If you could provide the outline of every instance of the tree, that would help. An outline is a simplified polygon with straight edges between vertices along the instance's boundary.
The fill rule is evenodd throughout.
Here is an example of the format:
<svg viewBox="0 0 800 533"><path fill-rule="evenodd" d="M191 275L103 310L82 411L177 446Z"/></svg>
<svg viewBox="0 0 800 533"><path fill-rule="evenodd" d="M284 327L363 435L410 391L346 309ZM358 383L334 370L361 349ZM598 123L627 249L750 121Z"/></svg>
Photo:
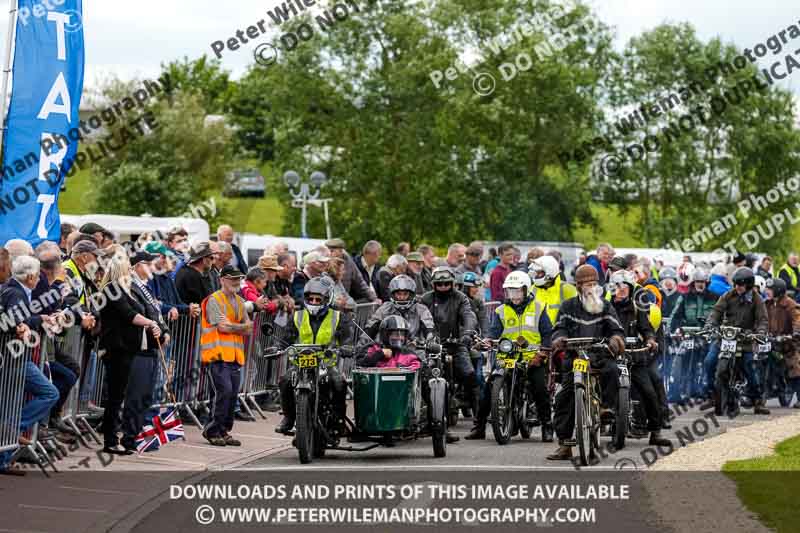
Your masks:
<svg viewBox="0 0 800 533"><path fill-rule="evenodd" d="M577 173L568 174L554 164L559 147L576 141L597 111L593 92L606 63L610 36L598 23L592 32L558 52L558 57L522 73L484 98L473 93L471 79L464 76L452 84L453 92L436 88L430 77L432 69L443 71L455 63L464 47L503 32L509 22L555 10L549 2L469 2L442 0L430 3L372 2L322 31L318 20L298 17L281 28L293 32L304 22L314 27L315 37L282 55L278 63L267 68L254 65L242 80L239 94L261 95L267 115L254 135L265 140L274 131L274 152L279 172L293 168L306 175L317 168L333 178L325 194L334 198L333 223L335 232L354 244L374 237L386 242L427 240L437 244L477 238L568 239L575 220L590 218L588 181ZM497 73L499 66L546 39L540 30L487 59L484 65ZM581 6L558 22L565 26L588 11ZM317 212L310 219L311 234L323 234ZM297 216L286 220L286 232L297 234ZM312 163L308 153L317 153L319 161Z"/></svg>
<svg viewBox="0 0 800 533"><path fill-rule="evenodd" d="M620 58L609 84L609 103L619 110L666 102L670 94L680 95L681 103L626 138L618 146L633 142L644 145L645 136L650 135L650 153L603 183L604 197L625 208L638 207L639 222L631 229L651 246L659 247L675 241L685 251L711 250L721 246L747 251L753 243L745 234L756 229L766 230L765 223L768 218L794 204L790 196L784 196L767 209L752 212L746 217L736 203L752 194L760 195L797 174L800 164L797 157L800 137L794 125L793 102L788 92L772 87L765 90L752 89L745 95L744 89L757 81L766 84L754 65L736 58L742 53L733 46L725 46L717 39L701 42L689 24L671 25L664 24L631 40ZM778 230L772 237L767 230L759 235L757 251L772 252L787 249L791 232ZM613 134L615 127L610 122L600 133Z"/></svg>

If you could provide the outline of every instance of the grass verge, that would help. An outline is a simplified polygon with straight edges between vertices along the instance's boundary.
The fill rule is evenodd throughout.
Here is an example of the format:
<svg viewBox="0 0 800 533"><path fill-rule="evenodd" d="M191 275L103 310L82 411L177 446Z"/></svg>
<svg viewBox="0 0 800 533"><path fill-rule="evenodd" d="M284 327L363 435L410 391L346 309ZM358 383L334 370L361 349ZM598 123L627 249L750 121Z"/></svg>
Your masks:
<svg viewBox="0 0 800 533"><path fill-rule="evenodd" d="M763 524L781 533L795 533L800 531L800 508L798 504L798 494L800 494L800 435L777 444L774 455L746 460L727 462L723 468L723 472L737 483L737 495L750 511L758 515Z"/></svg>

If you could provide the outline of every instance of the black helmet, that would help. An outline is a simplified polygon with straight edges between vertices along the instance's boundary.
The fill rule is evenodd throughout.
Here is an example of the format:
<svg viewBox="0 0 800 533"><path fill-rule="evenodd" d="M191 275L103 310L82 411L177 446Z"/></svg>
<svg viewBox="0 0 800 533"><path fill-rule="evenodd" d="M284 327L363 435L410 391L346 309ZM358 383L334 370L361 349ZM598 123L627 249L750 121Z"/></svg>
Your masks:
<svg viewBox="0 0 800 533"><path fill-rule="evenodd" d="M305 307L312 315L316 315L326 312L330 303L332 286L329 280L320 277L316 277L309 280L305 285L303 290L304 302ZM310 295L317 295L322 299L322 304L309 304L308 299Z"/></svg>
<svg viewBox="0 0 800 533"><path fill-rule="evenodd" d="M443 283L450 283L455 284L456 277L454 271L450 267L446 266L441 266L434 269L432 273L432 284Z"/></svg>
<svg viewBox="0 0 800 533"><path fill-rule="evenodd" d="M406 275L398 275L391 280L388 288L392 303L397 307L401 309L406 309L415 304L414 296L416 289L416 282L410 277ZM410 295L409 299L404 301L395 300L394 294L399 291L408 291Z"/></svg>
<svg viewBox="0 0 800 533"><path fill-rule="evenodd" d="M397 315L390 315L382 320L379 329L380 338L381 342L384 346L388 346L395 349L399 349L406 345L408 339L409 327L405 319ZM401 333L402 338L398 338L398 335L394 335L394 339L391 338L392 334L397 332Z"/></svg>
<svg viewBox="0 0 800 533"><path fill-rule="evenodd" d="M769 278L766 282L766 287L772 290L774 300L776 300L783 297L786 293L787 289L787 284L783 279L777 278Z"/></svg>
<svg viewBox="0 0 800 533"><path fill-rule="evenodd" d="M754 287L755 281L755 276L753 272L750 268L746 267L739 267L734 273L732 279L734 285L744 285L746 289L750 290Z"/></svg>

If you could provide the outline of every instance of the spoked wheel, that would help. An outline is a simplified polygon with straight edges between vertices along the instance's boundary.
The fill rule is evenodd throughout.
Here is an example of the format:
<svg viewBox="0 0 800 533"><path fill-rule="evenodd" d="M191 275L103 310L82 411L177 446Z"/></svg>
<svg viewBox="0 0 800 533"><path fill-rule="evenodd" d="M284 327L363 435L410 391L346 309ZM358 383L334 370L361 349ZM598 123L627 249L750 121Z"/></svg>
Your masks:
<svg viewBox="0 0 800 533"><path fill-rule="evenodd" d="M443 418L432 430L431 434L433 447L434 457L438 458L445 457L447 444L446 439L447 425L447 421Z"/></svg>
<svg viewBox="0 0 800 533"><path fill-rule="evenodd" d="M533 425L528 421L529 405L527 398L523 397L520 401L521 405L518 411L519 413L519 417L518 421L520 436L524 439L528 439L531 437Z"/></svg>
<svg viewBox="0 0 800 533"><path fill-rule="evenodd" d="M629 389L625 388L620 388L618 394L617 409L615 421L615 429L613 439L614 446L618 451L625 447L625 441L628 431L628 425L630 414L630 402Z"/></svg>
<svg viewBox="0 0 800 533"><path fill-rule="evenodd" d="M493 433L498 444L503 445L509 442L513 433L514 427L514 419L511 400L508 396L507 384L505 378L499 377L493 380L491 396L491 405L492 427Z"/></svg>
<svg viewBox="0 0 800 533"><path fill-rule="evenodd" d="M296 444L301 464L311 464L315 446L313 411L313 406L311 400L311 396L308 391L300 391L297 396L296 401L297 416L296 425Z"/></svg>
<svg viewBox="0 0 800 533"><path fill-rule="evenodd" d="M592 424L588 397L584 388L576 385L575 390L575 429L581 465L588 466L593 453L592 444Z"/></svg>

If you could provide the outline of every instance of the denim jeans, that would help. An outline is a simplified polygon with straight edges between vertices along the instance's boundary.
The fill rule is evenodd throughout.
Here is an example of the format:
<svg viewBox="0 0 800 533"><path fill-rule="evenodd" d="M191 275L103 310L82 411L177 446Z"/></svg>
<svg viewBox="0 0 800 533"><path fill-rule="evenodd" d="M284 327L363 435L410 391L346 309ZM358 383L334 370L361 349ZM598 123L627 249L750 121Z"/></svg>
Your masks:
<svg viewBox="0 0 800 533"><path fill-rule="evenodd" d="M25 374L24 392L32 396L30 400L25 403L22 409L20 426L23 431L30 429L37 422L46 421L50 411L59 399L59 390L46 378L37 365L30 361L26 361Z"/></svg>
<svg viewBox="0 0 800 533"><path fill-rule="evenodd" d="M77 381L78 377L71 369L59 362L49 362L51 376L53 384L58 390L59 394L59 398L51 414L55 417L59 416L61 409L66 401L72 388Z"/></svg>

